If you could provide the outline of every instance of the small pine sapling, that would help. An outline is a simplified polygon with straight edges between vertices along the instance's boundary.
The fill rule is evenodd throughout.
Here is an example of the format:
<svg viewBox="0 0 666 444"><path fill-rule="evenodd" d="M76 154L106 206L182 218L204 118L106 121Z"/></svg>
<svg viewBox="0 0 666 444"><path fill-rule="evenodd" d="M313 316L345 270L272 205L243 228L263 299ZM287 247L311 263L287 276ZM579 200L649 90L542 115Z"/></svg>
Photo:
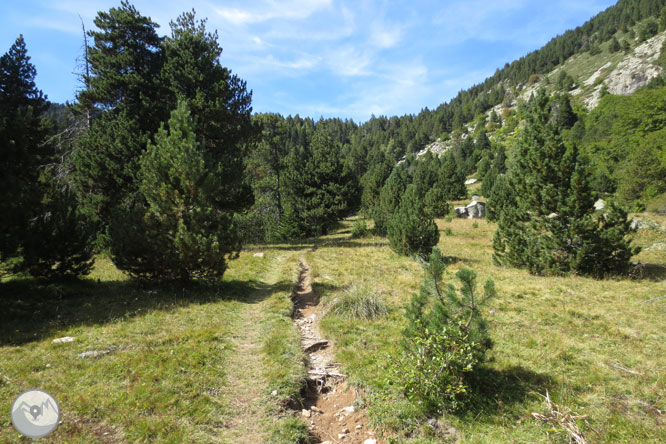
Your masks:
<svg viewBox="0 0 666 444"><path fill-rule="evenodd" d="M494 282L488 278L484 288L484 297L476 295L476 273L469 269L462 269L456 274L462 285L459 291L450 283L445 290L442 286L442 276L448 264L438 247L434 247L425 267L425 279L419 293L414 295L406 311L407 325L403 331L402 352L397 371L407 397L428 412L440 412L459 409L464 405L469 390L465 380L466 376L484 361L485 353L492 345L489 335L487 322L481 317L480 307L495 295Z"/></svg>

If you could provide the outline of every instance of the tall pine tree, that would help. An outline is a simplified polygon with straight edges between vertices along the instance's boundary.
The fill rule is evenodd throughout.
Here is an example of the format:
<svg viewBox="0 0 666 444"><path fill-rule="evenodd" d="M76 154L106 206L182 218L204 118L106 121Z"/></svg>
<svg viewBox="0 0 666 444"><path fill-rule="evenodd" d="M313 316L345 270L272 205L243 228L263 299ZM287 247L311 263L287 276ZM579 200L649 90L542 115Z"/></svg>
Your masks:
<svg viewBox="0 0 666 444"><path fill-rule="evenodd" d="M23 36L19 36L8 52L0 58L0 260L15 254L19 247L28 221L35 207L39 204L40 198L37 182L39 175L39 165L45 161L45 153L42 147L47 132L42 120L42 116L47 107L45 98L35 83L36 70L30 62Z"/></svg>
<svg viewBox="0 0 666 444"><path fill-rule="evenodd" d="M596 197L589 184L589 167L575 147L567 148L563 142L557 120L553 118L551 105L543 89L530 101L526 126L518 142L515 160L507 174L508 190L516 205L505 205L499 215L499 224L494 239L495 259L500 263L524 267L537 274L559 274L571 272L601 277L607 274L622 272L628 268L630 257L637 252L630 245L628 236L631 232L625 214L613 204L604 215L595 215L593 204Z"/></svg>
<svg viewBox="0 0 666 444"><path fill-rule="evenodd" d="M181 102L169 121L169 129L162 127L155 136L155 144L149 143L147 150L141 159L141 167L138 175L140 180L140 191L146 201L146 205L126 210L120 218L124 223L114 224L112 234L112 255L117 266L135 275L144 277L188 280L195 277L210 279L221 278L227 266L227 260L236 256L240 249L240 239L234 223L234 212L222 210L213 204L219 190L216 179L207 170L204 153L193 130L195 125L185 102Z"/></svg>

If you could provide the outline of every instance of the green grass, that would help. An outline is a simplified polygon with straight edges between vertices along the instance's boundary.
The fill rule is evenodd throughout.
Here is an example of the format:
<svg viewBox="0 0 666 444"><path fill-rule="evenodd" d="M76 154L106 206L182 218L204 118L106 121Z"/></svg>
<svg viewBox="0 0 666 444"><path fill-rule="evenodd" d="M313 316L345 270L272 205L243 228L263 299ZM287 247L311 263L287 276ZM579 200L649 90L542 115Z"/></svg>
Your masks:
<svg viewBox="0 0 666 444"><path fill-rule="evenodd" d="M388 313L388 310L380 294L376 293L368 283L363 281L359 282L355 282L338 297L331 302L326 308L326 314L334 316L344 320L363 319L368 320L380 317Z"/></svg>
<svg viewBox="0 0 666 444"><path fill-rule="evenodd" d="M479 283L490 277L495 280L498 294L484 313L491 324L491 334L495 345L486 364L473 381L473 401L469 410L461 414L444 416L444 421L460 430L464 442L475 443L523 442L528 443L566 442L563 435L556 433L549 438L546 429L532 420L517 421L526 414L545 411L543 400L538 394L550 393L553 401L588 417L589 426L580 422L590 442L619 443L658 443L666 440L662 411L666 408L666 371L663 366L663 344L666 338L663 328L666 299L642 304L646 300L666 294L666 275L657 273L648 279L636 280L621 278L598 280L580 277L535 277L521 270L493 266L491 242L495 225L480 220L476 229L472 220L455 219L451 222L437 221L440 229L451 228L457 235L452 237L441 236L439 246L453 261L445 275L445 282L455 283L454 274L462 266L477 270ZM378 429L398 442L428 442L428 430L419 411L406 402L394 382L391 365L397 352L403 321L403 309L419 286L424 275L416 261L395 255L380 238L355 242L335 233L324 241L324 245L308 255L308 262L318 271L314 284L325 304L340 296L341 289L353 282L362 280L384 294L391 313L385 317L361 323L334 317L323 319L322 329L336 341L338 358L353 381L365 388L372 420ZM656 265L666 271L666 259ZM638 237L639 244L649 241Z"/></svg>
<svg viewBox="0 0 666 444"><path fill-rule="evenodd" d="M268 442L286 444L307 439L305 423L282 410L287 400L297 401L305 371L297 331L291 321L291 297L302 254L312 269L313 285L325 307L354 294L360 295L361 316L326 315L320 323L325 335L335 341L338 359L352 383L362 386L373 427L393 442L440 443L422 413L402 396L392 365L399 350L404 308L421 284L424 275L420 263L392 252L383 237L350 238L351 219L329 236L301 243L262 247L265 258L253 258L253 249L232 262L223 282L217 285L144 285L128 279L102 257L90 278L83 281L49 285L17 276L0 284L0 411L8 412L12 398L28 387L40 387L54 394L60 403L64 422L49 440L60 443L129 442ZM660 250L644 250L634 260L651 263L644 278L596 280L580 277L534 277L521 270L493 266L491 240L496 226L483 220L437 220L440 230L451 229L456 236L441 236L439 246L452 262L444 276L445 283L456 283L455 274L462 266L476 270L480 283L490 276L495 282L498 295L485 310L495 345L486 363L472 381L472 401L469 410L456 415L444 414L441 420L457 429L465 443L541 443L566 442L565 436L523 416L545 410L542 394L548 391L555 402L589 418L581 426L592 443L658 443L666 441L663 412L666 408L666 374L664 358L666 299L651 300L666 294L666 254ZM10 426L8 414L0 417L0 442L26 442ZM646 248L663 239L657 230L638 230L635 242ZM367 301L379 294L388 311L380 317L365 316L364 312L375 312L375 304ZM76 354L89 350L111 350L99 358L79 359ZM665 216L637 215L656 224L666 225ZM75 343L51 344L54 338L74 335Z"/></svg>
<svg viewBox="0 0 666 444"><path fill-rule="evenodd" d="M50 438L51 442L84 443L104 442L187 443L238 442L234 434L245 432L235 423L254 422L265 435L294 429L293 421L287 424L277 420L283 397L292 397L298 391L296 383L304 373L297 332L290 320L290 298L296 262L290 258L296 253L280 251L261 259L245 254L231 264L222 283L215 285L144 285L128 279L106 259L100 258L92 275L84 281L47 285L28 279L14 279L0 284L0 411L9 412L12 399L26 388L39 387L51 392L60 403L63 423ZM252 362L235 362L248 329L262 329L256 336L257 364L265 363L262 369L254 370L242 367ZM0 416L0 442L25 442L10 424L8 414ZM238 403L251 396L258 407L245 412L254 418L239 418ZM77 354L89 350L110 350L108 354L94 358L78 359ZM73 343L53 344L52 339L70 335L76 338ZM258 322L254 325L246 320L251 314ZM289 443L289 432L287 438L273 442ZM285 263L285 267L273 267L275 263ZM277 388L278 397L269 393Z"/></svg>

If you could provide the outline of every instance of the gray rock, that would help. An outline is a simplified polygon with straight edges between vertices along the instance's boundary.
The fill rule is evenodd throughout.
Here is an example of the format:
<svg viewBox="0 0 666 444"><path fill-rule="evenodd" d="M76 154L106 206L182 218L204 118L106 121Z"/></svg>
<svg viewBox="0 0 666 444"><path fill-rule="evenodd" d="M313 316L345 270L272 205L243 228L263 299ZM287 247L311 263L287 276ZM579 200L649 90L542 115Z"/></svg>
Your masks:
<svg viewBox="0 0 666 444"><path fill-rule="evenodd" d="M110 350L90 350L92 351L88 351L78 354L77 356L84 359L86 358L103 356L104 355L108 354L112 351Z"/></svg>
<svg viewBox="0 0 666 444"><path fill-rule="evenodd" d="M547 217L547 218L552 219L554 219L558 217L558 214L556 213L550 213Z"/></svg>
<svg viewBox="0 0 666 444"><path fill-rule="evenodd" d="M473 219L478 219L485 218L486 214L486 203L482 202L475 201L466 206L468 218Z"/></svg>
<svg viewBox="0 0 666 444"><path fill-rule="evenodd" d="M606 202L602 199L598 199L594 204L595 211L596 210L603 210L606 206Z"/></svg>
<svg viewBox="0 0 666 444"><path fill-rule="evenodd" d="M256 253L253 255L254 257L263 258L265 255L265 253L261 252L260 253Z"/></svg>
<svg viewBox="0 0 666 444"><path fill-rule="evenodd" d="M464 182L465 185L470 185L474 184L478 182L478 179L469 179Z"/></svg>
<svg viewBox="0 0 666 444"><path fill-rule="evenodd" d="M455 210L456 214L457 212L458 217L467 217L468 215L468 211L466 207L456 207Z"/></svg>
<svg viewBox="0 0 666 444"><path fill-rule="evenodd" d="M364 441L364 444L377 444L377 443L376 439L369 438Z"/></svg>
<svg viewBox="0 0 666 444"><path fill-rule="evenodd" d="M67 337L57 338L52 341L52 343L56 344L65 343L69 343L74 342L75 338L73 337L65 336Z"/></svg>
<svg viewBox="0 0 666 444"><path fill-rule="evenodd" d="M480 196L476 195L473 195L472 197L472 201L475 202L479 200Z"/></svg>
<svg viewBox="0 0 666 444"><path fill-rule="evenodd" d="M645 221L638 219L633 219L630 225L631 229L639 229L645 226L646 225Z"/></svg>

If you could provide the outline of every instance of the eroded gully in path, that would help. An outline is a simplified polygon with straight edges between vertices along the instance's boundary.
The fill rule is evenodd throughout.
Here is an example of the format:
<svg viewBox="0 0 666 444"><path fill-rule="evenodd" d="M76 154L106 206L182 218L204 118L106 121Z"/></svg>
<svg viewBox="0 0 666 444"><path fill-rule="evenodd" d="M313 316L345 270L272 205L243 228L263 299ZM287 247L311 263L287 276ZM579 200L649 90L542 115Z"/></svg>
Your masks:
<svg viewBox="0 0 666 444"><path fill-rule="evenodd" d="M348 385L346 379L335 362L335 348L332 342L323 338L318 326L322 315L322 309L319 303L319 297L312 289L310 268L304 258L301 258L301 269L297 291L293 296L294 310L293 320L300 332L302 347L308 358L308 374L305 398L301 414L309 425L312 436L319 443L335 443L368 444L381 443L370 429L365 409L360 408L360 394L356 389Z"/></svg>

